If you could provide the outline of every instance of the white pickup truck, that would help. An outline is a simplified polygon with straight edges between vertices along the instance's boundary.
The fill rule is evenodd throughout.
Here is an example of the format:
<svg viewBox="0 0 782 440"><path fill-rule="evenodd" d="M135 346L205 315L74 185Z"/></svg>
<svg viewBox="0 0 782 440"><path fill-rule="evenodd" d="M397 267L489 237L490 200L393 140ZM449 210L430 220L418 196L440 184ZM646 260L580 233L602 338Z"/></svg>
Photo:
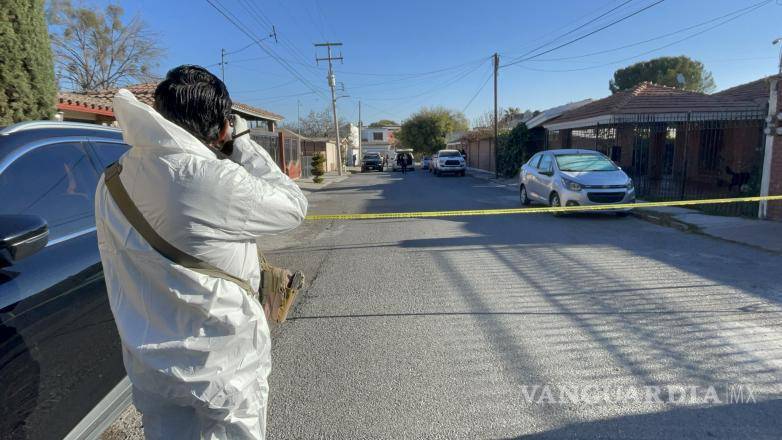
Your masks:
<svg viewBox="0 0 782 440"><path fill-rule="evenodd" d="M464 158L460 152L456 150L439 150L433 162L433 166L435 175L440 176L447 173L457 174L461 176L464 176L466 172L466 164Z"/></svg>

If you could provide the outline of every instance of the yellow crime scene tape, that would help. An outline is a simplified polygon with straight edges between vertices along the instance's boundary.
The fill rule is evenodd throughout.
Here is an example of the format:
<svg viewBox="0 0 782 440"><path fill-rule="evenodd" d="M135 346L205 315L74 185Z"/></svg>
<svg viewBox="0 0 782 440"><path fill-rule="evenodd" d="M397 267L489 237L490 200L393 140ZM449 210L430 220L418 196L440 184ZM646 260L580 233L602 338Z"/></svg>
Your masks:
<svg viewBox="0 0 782 440"><path fill-rule="evenodd" d="M774 196L762 196L671 201L597 205L589 205L558 207L535 207L492 209L470 210L435 211L407 212L377 213L331 214L313 215L307 216L306 220L314 221L329 220L360 220L406 218L420 218L500 215L550 213L605 211L658 207L673 207L701 205L769 201L782 201L782 194Z"/></svg>

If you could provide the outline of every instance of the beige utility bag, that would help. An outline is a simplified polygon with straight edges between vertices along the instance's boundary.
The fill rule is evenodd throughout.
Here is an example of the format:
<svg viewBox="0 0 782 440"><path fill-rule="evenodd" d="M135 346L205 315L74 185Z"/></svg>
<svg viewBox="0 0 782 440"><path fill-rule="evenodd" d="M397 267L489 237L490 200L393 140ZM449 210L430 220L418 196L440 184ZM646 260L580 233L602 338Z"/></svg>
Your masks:
<svg viewBox="0 0 782 440"><path fill-rule="evenodd" d="M284 322L290 309L294 302L299 291L304 285L304 275L298 271L291 273L287 270L270 265L262 253L258 251L262 279L260 293L254 292L249 282L226 272L209 263L183 252L168 242L157 233L143 216L129 196L119 177L123 167L117 162L108 167L104 174L104 181L115 203L128 221L150 246L163 256L173 262L194 271L213 277L224 279L239 285L251 297L261 302L267 318L277 323Z"/></svg>

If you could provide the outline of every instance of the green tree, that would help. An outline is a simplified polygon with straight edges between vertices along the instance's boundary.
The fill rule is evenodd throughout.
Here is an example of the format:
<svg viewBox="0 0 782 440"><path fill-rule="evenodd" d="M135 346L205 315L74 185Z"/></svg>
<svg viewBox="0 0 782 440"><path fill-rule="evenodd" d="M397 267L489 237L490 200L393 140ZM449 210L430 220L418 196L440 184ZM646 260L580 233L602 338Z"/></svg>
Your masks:
<svg viewBox="0 0 782 440"><path fill-rule="evenodd" d="M609 82L609 88L612 93L630 89L639 84L646 81L661 85L697 92L708 93L714 90L716 86L711 73L707 71L702 63L685 56L676 57L662 57L643 62L639 62L618 70L614 74L613 78Z"/></svg>
<svg viewBox="0 0 782 440"><path fill-rule="evenodd" d="M441 107L435 108L423 108L408 119L404 121L398 136L401 143L405 148L411 148L419 153L430 153L446 147L446 137L450 132L465 131L468 127L468 122L463 113Z"/></svg>
<svg viewBox="0 0 782 440"><path fill-rule="evenodd" d="M324 182L322 177L325 173L325 168L326 158L321 154L319 153L312 157L312 165L311 172L313 175L313 182L318 183Z"/></svg>
<svg viewBox="0 0 782 440"><path fill-rule="evenodd" d="M394 126L398 125L395 121L387 119L381 119L381 120L374 122L369 125L369 128L379 128L387 126Z"/></svg>
<svg viewBox="0 0 782 440"><path fill-rule="evenodd" d="M0 125L5 125L25 120L36 119L49 119L53 113L56 94L56 90L51 47L44 16L44 0L2 0L0 4Z"/></svg>
<svg viewBox="0 0 782 440"><path fill-rule="evenodd" d="M150 31L145 23L137 16L132 18L125 23L122 18L124 12L121 6L109 3L103 12L93 7L73 6L70 0L51 0L47 11L58 74L78 91L92 91L109 89L133 82L149 82L158 79L152 72L164 52L158 43L158 36Z"/></svg>

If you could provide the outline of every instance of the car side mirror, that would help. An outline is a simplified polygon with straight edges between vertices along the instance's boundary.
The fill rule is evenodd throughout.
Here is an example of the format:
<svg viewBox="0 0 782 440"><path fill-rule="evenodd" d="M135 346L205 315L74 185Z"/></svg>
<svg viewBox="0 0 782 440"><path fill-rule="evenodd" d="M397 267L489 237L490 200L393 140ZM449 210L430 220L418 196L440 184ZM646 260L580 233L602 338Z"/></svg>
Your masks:
<svg viewBox="0 0 782 440"><path fill-rule="evenodd" d="M20 260L34 254L42 249L47 245L49 232L47 222L42 218L35 215L0 215L0 266L4 267L12 265L16 261Z"/></svg>

